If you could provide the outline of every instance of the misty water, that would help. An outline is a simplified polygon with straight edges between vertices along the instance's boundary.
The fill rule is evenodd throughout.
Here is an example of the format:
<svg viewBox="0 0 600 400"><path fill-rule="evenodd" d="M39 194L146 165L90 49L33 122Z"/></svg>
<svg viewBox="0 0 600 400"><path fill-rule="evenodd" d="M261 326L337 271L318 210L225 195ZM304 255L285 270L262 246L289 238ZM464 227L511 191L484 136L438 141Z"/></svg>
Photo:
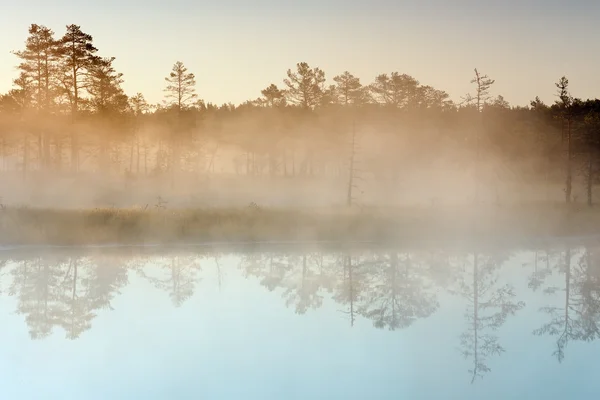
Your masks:
<svg viewBox="0 0 600 400"><path fill-rule="evenodd" d="M192 248L166 249L73 249L4 251L0 265L0 398L7 399L467 399L594 398L600 388L597 376L600 350L600 246L567 242L516 249L471 246L463 249L329 249L277 247L239 251Z"/></svg>

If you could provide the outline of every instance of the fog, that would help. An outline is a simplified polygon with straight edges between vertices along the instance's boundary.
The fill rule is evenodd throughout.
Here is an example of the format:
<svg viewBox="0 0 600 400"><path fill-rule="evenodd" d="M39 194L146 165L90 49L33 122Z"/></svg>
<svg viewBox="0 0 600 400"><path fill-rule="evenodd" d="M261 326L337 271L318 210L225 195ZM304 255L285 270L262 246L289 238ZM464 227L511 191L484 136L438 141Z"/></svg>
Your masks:
<svg viewBox="0 0 600 400"><path fill-rule="evenodd" d="M52 208L136 207L152 206L162 203L169 207L244 207L251 203L266 207L331 207L347 205L350 185L353 204L359 206L469 205L475 203L500 203L509 204L564 201L565 161L532 147L536 152L517 157L512 152L520 152L530 138L514 138L509 152L490 145L491 135L483 136L489 144L476 149L473 143L481 133L474 132L466 125L464 129L440 126L428 129L405 127L388 116L372 115L352 119L347 115L323 116L331 119L311 128L301 126L306 116L289 118L300 125L289 130L259 128L273 118L269 110L234 110L227 119L217 113L196 111L187 116L194 124L179 138L173 138L173 131L157 115L139 116L137 122L128 121L124 127L99 129L93 122L77 126L77 155L71 148L72 134L70 125L43 123L29 131L11 126L5 127L1 145L0 195L4 205ZM584 202L587 191L585 174L574 174L573 199ZM457 119L462 112L452 111L450 116ZM548 141L558 140L550 135Z"/></svg>

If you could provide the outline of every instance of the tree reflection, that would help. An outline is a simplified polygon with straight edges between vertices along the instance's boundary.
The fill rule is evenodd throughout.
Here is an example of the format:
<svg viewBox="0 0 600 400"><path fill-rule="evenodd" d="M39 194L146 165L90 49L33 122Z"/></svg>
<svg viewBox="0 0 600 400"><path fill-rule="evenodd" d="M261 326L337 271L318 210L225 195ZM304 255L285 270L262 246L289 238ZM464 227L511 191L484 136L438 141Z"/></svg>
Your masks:
<svg viewBox="0 0 600 400"><path fill-rule="evenodd" d="M561 305L544 306L541 311L550 315L551 320L533 332L539 336L544 335L557 336L556 349L553 354L560 363L564 360L566 347L570 341L592 341L600 336L598 325L600 316L600 273L597 259L590 248L585 248L583 253L579 255L578 262L573 263L573 249L567 246L562 261L557 264L559 270L564 276L563 288L550 286L544 291L548 294L565 293Z"/></svg>
<svg viewBox="0 0 600 400"><path fill-rule="evenodd" d="M412 268L410 255L406 254L400 259L397 253L393 252L389 254L376 256L369 271L371 276L369 284L364 293L364 299L360 308L360 314L373 321L373 325L377 328L386 328L393 330L407 328L418 319L427 317L434 313L439 305L434 295L428 292L421 269Z"/></svg>
<svg viewBox="0 0 600 400"><path fill-rule="evenodd" d="M10 295L18 294L17 307L17 313L25 316L31 339L41 339L50 335L54 326L59 324L61 309L59 301L61 281L61 261L38 257L32 260L25 260L18 262L11 272L13 276L13 280L9 290Z"/></svg>
<svg viewBox="0 0 600 400"><path fill-rule="evenodd" d="M367 284L366 280L367 276L364 264L359 262L359 257L354 258L350 255L345 255L338 258L341 265L341 276L337 277L335 286L333 299L338 303L347 306L346 310L341 311L348 315L350 322L350 327L354 326L358 311L357 309L363 299L362 296Z"/></svg>
<svg viewBox="0 0 600 400"><path fill-rule="evenodd" d="M463 278L459 283L459 293L469 302L464 315L467 322L467 329L460 337L461 352L465 358L472 358L473 366L469 371L472 376L471 382L473 383L477 377L482 377L491 370L486 361L493 355L499 355L505 351L499 342L499 337L493 333L504 324L508 316L513 315L525 306L524 302L514 300L515 294L513 287L507 284L498 287L498 272L504 261L504 257L492 256L484 256L474 252L472 267L465 266Z"/></svg>
<svg viewBox="0 0 600 400"><path fill-rule="evenodd" d="M42 257L31 260L23 260L12 270L13 280L9 294L17 296L17 313L25 315L31 339L41 339L50 335L55 326L61 326L66 332L67 339L76 339L85 331L91 328L91 322L96 315L95 311L106 307L110 308L110 302L117 291L127 283L127 273L125 269L113 263L109 265L99 265L94 263L92 258L70 258Z"/></svg>
<svg viewBox="0 0 600 400"><path fill-rule="evenodd" d="M293 268L291 272L285 275L282 284L285 289L283 296L286 301L286 306L291 307L293 306L297 314L304 314L310 309L315 310L323 304L323 290L330 292L332 289L330 285L331 281L326 271L322 254L309 254L304 253L300 258L301 268Z"/></svg>
<svg viewBox="0 0 600 400"><path fill-rule="evenodd" d="M534 255L533 265L533 269L532 273L528 276L528 287L534 291L536 291L543 285L547 278L551 276L552 272L551 263L553 259L557 256L546 249L542 255L539 250L535 250Z"/></svg>
<svg viewBox="0 0 600 400"><path fill-rule="evenodd" d="M193 295L198 278L198 273L201 269L200 260L198 256L188 256L186 257L178 256L172 257L163 257L157 260L153 266L159 268L152 268L152 272L160 271L162 276L157 277L147 274L144 268L138 269L138 274L147 280L158 289L168 292L170 298L175 307L179 307Z"/></svg>

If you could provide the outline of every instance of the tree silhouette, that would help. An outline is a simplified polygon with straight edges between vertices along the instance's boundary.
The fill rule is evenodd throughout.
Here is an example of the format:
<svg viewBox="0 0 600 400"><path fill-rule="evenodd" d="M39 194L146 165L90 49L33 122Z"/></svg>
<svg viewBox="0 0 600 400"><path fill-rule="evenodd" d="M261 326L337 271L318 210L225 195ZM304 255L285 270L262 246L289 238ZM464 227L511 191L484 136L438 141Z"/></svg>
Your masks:
<svg viewBox="0 0 600 400"><path fill-rule="evenodd" d="M325 73L317 67L311 68L306 62L301 62L296 65L296 72L292 72L289 68L287 74L288 79L283 79L287 88L285 92L287 103L297 105L305 109L312 109L321 104L325 91L324 82L325 84Z"/></svg>
<svg viewBox="0 0 600 400"><path fill-rule="evenodd" d="M335 76L333 79L336 84L334 94L335 92L336 102L344 106L354 105L355 106L364 104L367 101L365 89L361 83L359 78L354 76L350 72L346 71L343 74Z"/></svg>
<svg viewBox="0 0 600 400"><path fill-rule="evenodd" d="M167 85L165 89L166 97L169 106L173 106L179 112L188 107L191 101L197 98L197 94L195 92L195 87L196 83L194 74L188 71L187 69L181 61L177 61L173 66L169 76L165 78Z"/></svg>
<svg viewBox="0 0 600 400"><path fill-rule="evenodd" d="M76 121L84 100L82 95L86 85L87 74L96 59L97 48L93 44L93 39L91 35L84 33L78 25L72 24L66 27L66 32L61 39L58 40L58 45L56 51L60 59L58 78L60 80L63 92L66 96L70 105L72 121ZM79 167L79 145L78 136L73 126L71 129L71 166L72 172L76 172Z"/></svg>
<svg viewBox="0 0 600 400"><path fill-rule="evenodd" d="M263 97L258 99L257 102L259 105L272 108L277 107L285 106L286 102L285 95L283 91L278 88L275 84L271 84L266 88L261 91Z"/></svg>

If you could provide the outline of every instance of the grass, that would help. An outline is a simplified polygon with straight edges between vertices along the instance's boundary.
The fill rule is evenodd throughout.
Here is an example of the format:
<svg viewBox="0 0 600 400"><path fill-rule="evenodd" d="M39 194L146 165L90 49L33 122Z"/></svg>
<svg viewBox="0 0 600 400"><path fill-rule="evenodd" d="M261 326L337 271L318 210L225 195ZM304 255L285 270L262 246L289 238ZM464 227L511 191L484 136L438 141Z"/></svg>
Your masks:
<svg viewBox="0 0 600 400"><path fill-rule="evenodd" d="M480 240L492 241L521 240L533 237L600 235L600 208L587 208L583 206L545 203L513 206L441 207L424 207L302 210L245 208L228 209L222 208L186 209L74 209L4 208L0 210L0 245L81 245L104 244L160 244L212 242L287 241L365 241L383 243L410 243L440 241L453 242Z"/></svg>

